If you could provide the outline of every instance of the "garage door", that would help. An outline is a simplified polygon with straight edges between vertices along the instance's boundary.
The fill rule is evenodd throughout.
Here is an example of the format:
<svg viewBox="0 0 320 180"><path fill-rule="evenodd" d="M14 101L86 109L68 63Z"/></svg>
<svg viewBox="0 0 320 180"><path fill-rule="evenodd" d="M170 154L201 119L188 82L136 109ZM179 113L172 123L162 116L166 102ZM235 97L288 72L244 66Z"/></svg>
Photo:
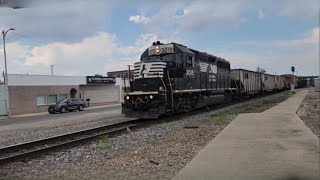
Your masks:
<svg viewBox="0 0 320 180"><path fill-rule="evenodd" d="M84 99L90 99L90 103L105 103L110 102L119 101L119 89L117 88L107 88L109 89L99 90L85 90L83 96Z"/></svg>

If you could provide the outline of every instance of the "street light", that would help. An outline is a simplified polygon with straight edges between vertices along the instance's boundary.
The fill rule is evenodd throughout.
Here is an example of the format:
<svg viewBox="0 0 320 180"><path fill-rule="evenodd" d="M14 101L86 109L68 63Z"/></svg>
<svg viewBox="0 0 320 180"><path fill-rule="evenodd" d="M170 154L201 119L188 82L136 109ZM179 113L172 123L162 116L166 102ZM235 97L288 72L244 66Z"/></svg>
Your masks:
<svg viewBox="0 0 320 180"><path fill-rule="evenodd" d="M11 28L7 30L2 30L3 38L4 55L5 69L5 93L6 105L7 115L10 116L9 98L8 83L8 78L7 67L6 54L5 39L6 34L11 30L16 30L13 28Z"/></svg>

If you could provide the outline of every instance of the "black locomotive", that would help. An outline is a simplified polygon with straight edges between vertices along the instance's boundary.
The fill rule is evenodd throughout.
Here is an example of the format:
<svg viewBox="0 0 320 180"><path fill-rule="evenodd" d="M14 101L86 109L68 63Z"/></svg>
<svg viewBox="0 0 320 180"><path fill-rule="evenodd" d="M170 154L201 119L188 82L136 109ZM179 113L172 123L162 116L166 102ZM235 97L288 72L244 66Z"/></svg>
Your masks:
<svg viewBox="0 0 320 180"><path fill-rule="evenodd" d="M222 58L192 49L180 44L174 43L164 44L157 41L141 55L140 62L134 63L134 72L132 80L130 82L130 92L124 93L124 101L122 104L122 113L129 117L134 117L148 119L157 118L162 115L168 115L190 111L202 107L222 103L229 99L236 89L231 88L230 69L230 63Z"/></svg>

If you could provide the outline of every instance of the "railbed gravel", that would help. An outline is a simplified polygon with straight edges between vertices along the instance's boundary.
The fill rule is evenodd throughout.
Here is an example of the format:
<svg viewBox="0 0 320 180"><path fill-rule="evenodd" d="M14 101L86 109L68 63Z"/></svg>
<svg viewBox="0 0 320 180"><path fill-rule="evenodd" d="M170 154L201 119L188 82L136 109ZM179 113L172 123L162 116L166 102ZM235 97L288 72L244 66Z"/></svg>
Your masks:
<svg viewBox="0 0 320 180"><path fill-rule="evenodd" d="M128 133L115 137L103 137L99 140L84 144L84 145L63 150L26 161L15 162L2 167L0 170L0 176L4 179L170 179L190 161L196 154L240 113L248 113L261 112L281 102L289 97L284 93L280 93L260 98L215 110L208 109L204 112L189 113L172 117L174 120L151 125L152 126L132 131L128 130Z"/></svg>
<svg viewBox="0 0 320 180"><path fill-rule="evenodd" d="M60 135L73 132L87 129L116 123L126 121L129 119L121 115L116 115L105 118L89 119L75 120L67 122L51 123L45 124L45 122L42 122L43 125L36 127L21 128L13 130L4 130L0 132L0 147L4 147L10 145L26 142L49 137Z"/></svg>
<svg viewBox="0 0 320 180"><path fill-rule="evenodd" d="M303 101L299 108L297 112L298 116L303 120L307 127L309 127L312 132L320 138L320 92L317 92L313 90L315 89L310 89L308 94Z"/></svg>

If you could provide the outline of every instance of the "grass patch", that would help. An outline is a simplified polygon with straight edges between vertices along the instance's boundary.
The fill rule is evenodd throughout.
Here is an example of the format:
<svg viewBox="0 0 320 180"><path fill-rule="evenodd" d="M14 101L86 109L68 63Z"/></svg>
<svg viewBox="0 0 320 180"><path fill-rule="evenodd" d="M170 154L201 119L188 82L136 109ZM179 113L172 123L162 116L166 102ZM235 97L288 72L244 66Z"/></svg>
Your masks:
<svg viewBox="0 0 320 180"><path fill-rule="evenodd" d="M215 121L219 123L222 123L227 121L228 119L228 117L233 116L235 116L241 113L241 110L239 109L235 109L235 110L224 112L214 115L211 115L210 118Z"/></svg>
<svg viewBox="0 0 320 180"><path fill-rule="evenodd" d="M284 94L287 96L291 96L297 93L294 91L286 91Z"/></svg>
<svg viewBox="0 0 320 180"><path fill-rule="evenodd" d="M164 129L169 127L169 123L168 123L164 122L166 123L161 123L156 125L156 127Z"/></svg>
<svg viewBox="0 0 320 180"><path fill-rule="evenodd" d="M97 145L98 148L103 149L110 149L111 147L111 145L109 141L109 136L107 135L103 135L100 139Z"/></svg>
<svg viewBox="0 0 320 180"><path fill-rule="evenodd" d="M228 112L225 112L221 113L215 116L213 116L214 120L218 122L225 122L226 121L228 116L230 116L230 113Z"/></svg>

